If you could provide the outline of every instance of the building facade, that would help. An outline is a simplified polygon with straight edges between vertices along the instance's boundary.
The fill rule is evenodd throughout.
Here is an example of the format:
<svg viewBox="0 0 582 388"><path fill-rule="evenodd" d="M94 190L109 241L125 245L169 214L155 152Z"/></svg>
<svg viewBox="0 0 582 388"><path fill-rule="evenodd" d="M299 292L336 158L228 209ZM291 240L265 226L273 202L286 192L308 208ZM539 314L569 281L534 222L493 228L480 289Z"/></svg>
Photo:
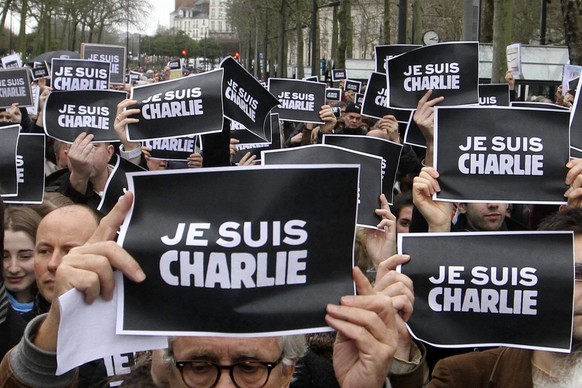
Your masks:
<svg viewBox="0 0 582 388"><path fill-rule="evenodd" d="M228 22L226 11L227 7L227 0L175 0L175 9L170 15L170 27L175 31L183 31L194 40L200 40L206 37L218 39L233 38L232 28Z"/></svg>

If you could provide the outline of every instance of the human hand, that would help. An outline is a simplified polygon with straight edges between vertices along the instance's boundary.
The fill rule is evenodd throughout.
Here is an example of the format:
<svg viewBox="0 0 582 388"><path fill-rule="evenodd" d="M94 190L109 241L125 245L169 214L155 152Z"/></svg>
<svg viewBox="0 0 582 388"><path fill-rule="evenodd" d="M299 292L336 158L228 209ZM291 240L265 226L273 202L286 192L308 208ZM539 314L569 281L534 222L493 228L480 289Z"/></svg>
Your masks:
<svg viewBox="0 0 582 388"><path fill-rule="evenodd" d="M196 152L189 155L187 159L187 166L190 168L201 168L203 165L203 158L201 154Z"/></svg>
<svg viewBox="0 0 582 388"><path fill-rule="evenodd" d="M450 231L451 216L453 208L453 204L449 202L439 201L434 201L432 198L433 194L440 191L440 187L437 180L439 176L438 172L432 167L423 167L419 175L413 179L413 203L425 218L429 226L429 232L446 232Z"/></svg>
<svg viewBox="0 0 582 388"><path fill-rule="evenodd" d="M13 124L20 124L22 120L22 115L19 108L19 104L17 103L13 103L7 110L11 115L12 116L11 120Z"/></svg>
<svg viewBox="0 0 582 388"><path fill-rule="evenodd" d="M231 161L235 154L237 153L238 149L236 145L239 144L239 140L234 138L230 138L230 142L229 147Z"/></svg>
<svg viewBox="0 0 582 388"><path fill-rule="evenodd" d="M384 193L380 197L381 208L375 210L375 214L383 218L377 226L380 230L370 228L366 228L365 235L365 242L366 250L373 263L375 269L380 263L390 256L396 253L396 218L391 212Z"/></svg>
<svg viewBox="0 0 582 388"><path fill-rule="evenodd" d="M341 387L383 387L393 358L397 348L398 336L398 328L396 322L397 313L391 298L381 293L376 293L365 276L358 268L353 268L353 276L358 292L358 296L345 296L341 298L340 305L328 305L325 319L328 325L337 331L333 354L333 364L336 377Z"/></svg>
<svg viewBox="0 0 582 388"><path fill-rule="evenodd" d="M290 139L290 143L293 144L301 144L301 143L303 136L303 132L298 132L298 133L291 137Z"/></svg>
<svg viewBox="0 0 582 388"><path fill-rule="evenodd" d="M563 106L570 107L572 107L574 100L574 96L569 92L567 92L563 100Z"/></svg>
<svg viewBox="0 0 582 388"><path fill-rule="evenodd" d="M257 156L249 151L242 157L238 163L238 166L247 166L256 165L257 163Z"/></svg>
<svg viewBox="0 0 582 388"><path fill-rule="evenodd" d="M42 112L44 109L46 100L48 96L52 91L53 89L50 87L46 86L46 82L44 78L40 80L39 81L39 86L41 87L40 91L39 100L38 113L36 121L36 124L41 127L44 127L44 120Z"/></svg>
<svg viewBox="0 0 582 388"><path fill-rule="evenodd" d="M129 124L134 124L139 122L139 119L130 116L139 114L140 110L139 108L127 109L131 106L135 106L137 104L137 100L131 99L125 99L118 103L117 108L116 117L114 121L114 128L117 135L124 147L126 152L141 146L139 142L129 142L127 138L126 127Z"/></svg>
<svg viewBox="0 0 582 388"><path fill-rule="evenodd" d="M568 162L566 166L569 170L566 176L565 183L570 186L565 192L564 196L567 200L567 206L572 207L582 207L582 159L573 159Z"/></svg>
<svg viewBox="0 0 582 388"><path fill-rule="evenodd" d="M384 131L388 136L388 140L395 142L400 143L400 139L399 126L398 122L395 117L396 116L390 115L386 115L376 123L376 127Z"/></svg>
<svg viewBox="0 0 582 388"><path fill-rule="evenodd" d="M95 149L92 142L94 135L84 132L79 134L69 149L67 156L67 162L70 173L70 183L78 192L82 193L86 192L88 182L92 171L92 167L95 153Z"/></svg>
<svg viewBox="0 0 582 388"><path fill-rule="evenodd" d="M324 133L330 133L337 123L337 119L330 105L323 105L319 112L320 119L325 123L319 127L323 134Z"/></svg>
<svg viewBox="0 0 582 388"><path fill-rule="evenodd" d="M510 90L514 90L515 86L515 79L513 73L509 68L506 72L505 77L505 81L508 83Z"/></svg>
<svg viewBox="0 0 582 388"><path fill-rule="evenodd" d="M398 313L396 316L396 324L399 335L398 340L398 345L395 356L402 360L409 361L412 342L412 338L407 328L406 323L410 317L413 311L414 297L413 285L412 280L407 276L395 270L398 266L406 263L410 260L410 256L406 255L393 255L379 264L374 286L374 290L379 293L391 297L394 307Z"/></svg>
<svg viewBox="0 0 582 388"><path fill-rule="evenodd" d="M425 94L419 101L413 116L414 121L420 129L422 134L425 139L427 147L426 151L425 162L426 165L432 165L433 159L434 128L434 106L443 101L445 97L441 96L430 100L430 96L432 95L432 90L428 90Z"/></svg>
<svg viewBox="0 0 582 388"><path fill-rule="evenodd" d="M133 282L141 282L145 279L145 275L137 262L126 251L113 241L117 231L123 222L132 205L133 197L132 192L127 192L101 221L91 238L84 245L70 249L68 254L64 256L56 271L55 278L55 293L56 297L53 301L47 317L41 326L34 341L36 345L45 350L54 352L56 349L58 326L60 322L60 311L58 297L62 295L69 290L74 288L82 292L86 303L91 304L100 295L106 300L112 300L115 283L114 278L114 270L118 269Z"/></svg>

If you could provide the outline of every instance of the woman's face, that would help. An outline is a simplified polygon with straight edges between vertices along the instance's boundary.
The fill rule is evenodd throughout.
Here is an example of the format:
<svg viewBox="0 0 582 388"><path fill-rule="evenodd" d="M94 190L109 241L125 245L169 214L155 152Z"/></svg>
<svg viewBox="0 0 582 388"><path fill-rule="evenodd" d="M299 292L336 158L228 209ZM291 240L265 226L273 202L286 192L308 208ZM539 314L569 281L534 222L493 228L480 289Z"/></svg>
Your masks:
<svg viewBox="0 0 582 388"><path fill-rule="evenodd" d="M397 219L397 233L408 233L412 217L413 207L411 206L406 206L401 209Z"/></svg>
<svg viewBox="0 0 582 388"><path fill-rule="evenodd" d="M30 297L30 289L35 282L34 263L34 241L28 234L22 231L17 232L9 230L5 230L2 272L6 289L16 295L16 296L26 294Z"/></svg>

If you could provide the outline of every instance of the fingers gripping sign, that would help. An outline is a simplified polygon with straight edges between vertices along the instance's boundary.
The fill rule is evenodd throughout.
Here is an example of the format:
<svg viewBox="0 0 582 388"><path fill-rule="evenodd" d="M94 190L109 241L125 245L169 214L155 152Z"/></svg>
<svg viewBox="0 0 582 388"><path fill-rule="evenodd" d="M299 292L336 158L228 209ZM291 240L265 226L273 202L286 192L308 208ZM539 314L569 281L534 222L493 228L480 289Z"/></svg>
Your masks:
<svg viewBox="0 0 582 388"><path fill-rule="evenodd" d="M55 297L51 306L48 316L39 329L35 344L43 349L55 352L58 327L60 322L60 312L58 298L69 290L74 288L82 292L87 303L92 303L100 294L106 301L112 298L115 284L114 277L114 269L119 270L132 281L141 282L146 278L138 263L126 251L113 241L117 231L123 222L132 205L134 195L129 191L120 200L107 216L102 219L92 236L84 245L73 248L63 258L56 271L55 282Z"/></svg>
<svg viewBox="0 0 582 388"><path fill-rule="evenodd" d="M358 292L358 296L346 296L341 298L340 305L328 305L327 309L326 322L338 332L334 348L334 370L341 387L354 387L358 386L373 387L383 387L390 367L391 361L396 351L398 338L398 332L396 322L396 311L389 296L376 293L365 276L359 269L355 267L353 274Z"/></svg>

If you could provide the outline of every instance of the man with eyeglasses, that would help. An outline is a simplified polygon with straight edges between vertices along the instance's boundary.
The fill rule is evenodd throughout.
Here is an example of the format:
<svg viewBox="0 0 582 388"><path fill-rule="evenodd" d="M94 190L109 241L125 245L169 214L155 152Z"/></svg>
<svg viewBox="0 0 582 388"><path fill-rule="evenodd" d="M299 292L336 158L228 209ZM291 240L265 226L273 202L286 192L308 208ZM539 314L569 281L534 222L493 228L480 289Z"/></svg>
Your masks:
<svg viewBox="0 0 582 388"><path fill-rule="evenodd" d="M161 384L165 379L170 387L219 387L223 386L252 387L288 387L298 358L303 354L305 346L297 343L290 355L284 344L288 337L220 338L215 337L178 337L172 341L171 354L174 361L164 373L153 373L154 380ZM326 306L326 323L337 332L333 357L335 377L341 387L381 387L385 386L392 359L398 347L399 311L408 316L412 308L412 303L374 290L363 273L356 268L353 273L358 295L342 296L339 305ZM83 292L87 303L92 303L100 295L106 300L113 298L114 280L114 269L119 269L130 281L141 282L146 278L138 263L125 250L112 241L132 205L133 193L126 193L106 217L102 219L96 231L86 244L72 249L62 260L55 274L54 292L58 297L73 287ZM45 386L76 387L76 370L55 377L57 336L60 319L59 299L55 297L48 314L32 321L22 341L4 357L0 366L0 386Z"/></svg>
<svg viewBox="0 0 582 388"><path fill-rule="evenodd" d="M303 335L292 336L253 338L184 337L171 339L168 354L164 358L170 361L168 365L176 367L169 369L161 369L156 367L156 358L152 370L152 379L158 383L164 381L171 386L184 386L202 388L217 387L229 383L241 388L252 387L283 387L289 385L294 372L296 361L305 353L306 343Z"/></svg>

